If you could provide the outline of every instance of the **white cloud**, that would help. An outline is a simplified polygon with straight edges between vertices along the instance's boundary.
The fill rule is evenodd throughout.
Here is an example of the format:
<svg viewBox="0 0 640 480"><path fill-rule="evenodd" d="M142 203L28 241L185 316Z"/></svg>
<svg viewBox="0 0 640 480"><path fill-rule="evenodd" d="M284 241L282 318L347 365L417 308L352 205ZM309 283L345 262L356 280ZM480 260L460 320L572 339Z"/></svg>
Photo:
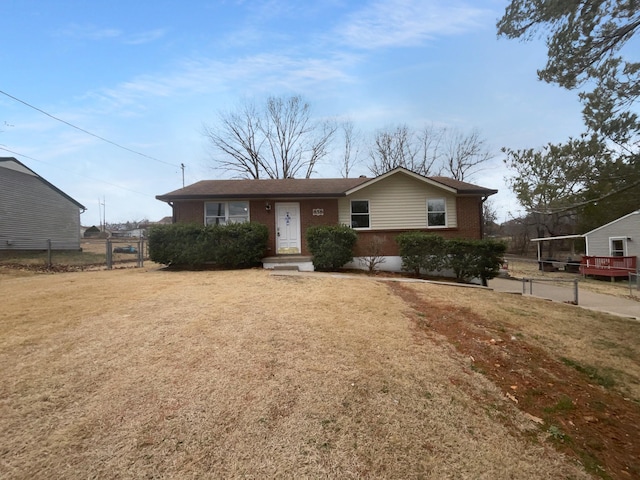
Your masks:
<svg viewBox="0 0 640 480"><path fill-rule="evenodd" d="M124 39L125 43L132 45L137 45L144 44L152 42L161 38L168 32L164 29L155 29L148 31L129 35Z"/></svg>
<svg viewBox="0 0 640 480"><path fill-rule="evenodd" d="M92 93L90 96L99 98L103 103L104 110L118 109L122 115L123 108L140 106L140 100L155 97L169 98L174 96L200 94L229 90L247 90L271 93L275 90L288 89L297 91L318 88L325 84L347 83L353 81L347 70L355 58L344 54L328 58L298 58L291 56L266 53L248 56L227 62L205 58L188 60L179 65L169 73L157 73L137 77L128 82L124 82L110 89Z"/></svg>
<svg viewBox="0 0 640 480"><path fill-rule="evenodd" d="M76 39L97 41L110 40L118 40L126 44L135 45L150 43L161 38L166 34L166 30L160 28L142 32L134 33L127 33L117 28L101 27L91 24L80 25L78 24L70 24L67 28L57 31L58 35Z"/></svg>
<svg viewBox="0 0 640 480"><path fill-rule="evenodd" d="M453 4L445 2L420 0L377 0L365 8L350 15L347 23L339 27L338 34L346 44L356 48L369 49L385 47L409 47L422 45L428 40L438 35L451 35L479 27L489 12L464 4Z"/></svg>
<svg viewBox="0 0 640 480"><path fill-rule="evenodd" d="M91 24L82 25L72 24L65 29L58 31L59 35L78 39L101 40L117 38L122 36L123 32L119 29L98 27Z"/></svg>

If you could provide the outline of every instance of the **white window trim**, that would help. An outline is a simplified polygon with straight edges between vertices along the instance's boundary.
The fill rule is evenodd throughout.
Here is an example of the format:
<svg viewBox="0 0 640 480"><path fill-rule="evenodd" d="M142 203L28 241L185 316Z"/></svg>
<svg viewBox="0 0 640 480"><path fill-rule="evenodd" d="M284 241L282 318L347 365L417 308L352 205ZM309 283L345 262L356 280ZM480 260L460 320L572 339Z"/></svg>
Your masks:
<svg viewBox="0 0 640 480"><path fill-rule="evenodd" d="M609 237L609 256L614 256L613 253L613 241L620 240L622 241L623 245L623 251L622 249L623 256L627 256L628 250L627 239L628 241L627 237L621 236L623 237L617 236L619 237Z"/></svg>
<svg viewBox="0 0 640 480"><path fill-rule="evenodd" d="M207 216L207 204L212 203L220 203L225 205L225 214L224 218L225 222L224 225L229 224L229 220L231 217L229 213L229 203L247 203L247 211L246 222L250 222L250 202L247 200L238 200L220 201L216 201L212 200L210 201L206 201L204 205L204 224L209 225L207 222L207 218L215 218L212 216ZM240 217L236 215L232 217ZM214 226L214 223L210 224Z"/></svg>
<svg viewBox="0 0 640 480"><path fill-rule="evenodd" d="M371 203L369 199L350 199L349 208L349 220L350 226L356 230L371 230ZM353 202L367 202L368 206L368 212L367 214L369 218L369 227L353 227L352 217L353 213L352 206ZM365 214L360 214L356 213L356 215L363 215Z"/></svg>
<svg viewBox="0 0 640 480"><path fill-rule="evenodd" d="M447 205L447 199L444 197L435 197L431 198L426 198L426 220L427 228L434 229L441 229L448 228L448 224L449 218L448 220ZM444 215L445 221L444 225L429 225L429 201L436 201L440 200L444 202ZM434 213L442 213L440 212L431 212Z"/></svg>

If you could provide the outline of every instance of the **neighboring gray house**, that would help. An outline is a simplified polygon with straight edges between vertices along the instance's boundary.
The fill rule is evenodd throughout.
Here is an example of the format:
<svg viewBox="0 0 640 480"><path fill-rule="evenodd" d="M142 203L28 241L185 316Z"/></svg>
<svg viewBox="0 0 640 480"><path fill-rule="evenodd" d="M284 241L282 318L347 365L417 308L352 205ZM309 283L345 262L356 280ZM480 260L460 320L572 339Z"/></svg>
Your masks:
<svg viewBox="0 0 640 480"><path fill-rule="evenodd" d="M607 256L636 257L640 256L640 209L633 212L584 234L586 246L586 255L591 256Z"/></svg>
<svg viewBox="0 0 640 480"><path fill-rule="evenodd" d="M624 278L631 274L638 272L638 256L640 256L640 209L584 234L586 246L586 255L582 258L580 272L586 275L592 275Z"/></svg>
<svg viewBox="0 0 640 480"><path fill-rule="evenodd" d="M48 240L50 240L51 248L57 250L80 250L80 213L87 209L75 200L44 179L13 157L0 157L0 250L42 250L48 248Z"/></svg>

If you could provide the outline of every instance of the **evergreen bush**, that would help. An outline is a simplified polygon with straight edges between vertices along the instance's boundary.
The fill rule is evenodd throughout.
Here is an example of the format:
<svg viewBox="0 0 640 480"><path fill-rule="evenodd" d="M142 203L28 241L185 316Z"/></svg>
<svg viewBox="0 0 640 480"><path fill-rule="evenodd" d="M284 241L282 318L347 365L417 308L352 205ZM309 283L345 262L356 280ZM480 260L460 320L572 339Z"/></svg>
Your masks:
<svg viewBox="0 0 640 480"><path fill-rule="evenodd" d="M412 272L418 277L422 271L429 272L438 272L444 269L451 269L458 280L467 281L477 278L481 280L483 285L486 285L488 280L497 276L506 250L506 243L490 240L476 240L456 239L446 240L437 235L420 232L407 232L397 236L395 241L399 244L403 270Z"/></svg>
<svg viewBox="0 0 640 480"><path fill-rule="evenodd" d="M357 234L352 228L342 225L319 225L309 227L305 234L308 247L313 257L312 261L315 269L321 271L335 271L347 263L353 260L353 248L357 239Z"/></svg>
<svg viewBox="0 0 640 480"><path fill-rule="evenodd" d="M408 232L397 235L396 240L400 248L400 255L402 259L402 270L413 272L418 277L421 271L434 272L439 272L446 266L446 257L445 240L440 236L433 234L428 234L421 232Z"/></svg>
<svg viewBox="0 0 640 480"><path fill-rule="evenodd" d="M203 226L199 224L183 224L161 225L152 227L149 232L149 254L152 261L167 265L190 266L216 265L228 268L242 268L251 266L259 263L266 250L268 235L268 230L266 226L258 223L242 223L236 224Z"/></svg>

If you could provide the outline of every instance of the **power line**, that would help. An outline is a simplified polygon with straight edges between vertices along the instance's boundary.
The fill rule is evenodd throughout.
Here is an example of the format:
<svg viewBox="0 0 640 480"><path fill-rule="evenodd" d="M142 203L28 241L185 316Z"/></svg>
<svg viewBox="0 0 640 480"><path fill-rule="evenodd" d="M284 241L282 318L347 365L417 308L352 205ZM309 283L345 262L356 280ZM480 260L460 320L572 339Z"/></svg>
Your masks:
<svg viewBox="0 0 640 480"><path fill-rule="evenodd" d="M154 198L153 195L151 195L133 190L119 185L115 184L99 179L97 179L73 172L70 172L75 175L93 181L101 183L117 188L131 192L142 196ZM68 172L69 170L47 162L13 151L2 146L0 146L0 150L2 150L24 158L60 169Z"/></svg>
<svg viewBox="0 0 640 480"><path fill-rule="evenodd" d="M55 120L86 134L122 149L148 159L174 167L181 168L179 165L170 163L134 150L86 130L51 114L31 104L5 92L0 89L0 93L14 100L47 116Z"/></svg>

